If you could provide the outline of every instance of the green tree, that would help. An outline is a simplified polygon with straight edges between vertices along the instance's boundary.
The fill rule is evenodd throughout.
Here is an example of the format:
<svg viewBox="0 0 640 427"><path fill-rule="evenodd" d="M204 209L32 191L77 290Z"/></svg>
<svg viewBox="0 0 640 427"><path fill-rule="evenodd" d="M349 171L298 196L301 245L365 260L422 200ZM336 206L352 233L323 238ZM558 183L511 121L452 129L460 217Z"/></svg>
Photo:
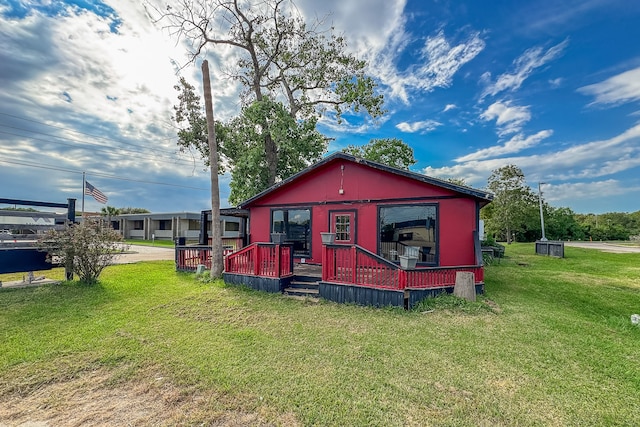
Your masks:
<svg viewBox="0 0 640 427"><path fill-rule="evenodd" d="M106 218L106 222L108 227L111 227L111 218L120 214L120 210L118 208L111 206L101 207L101 215Z"/></svg>
<svg viewBox="0 0 640 427"><path fill-rule="evenodd" d="M366 144L361 146L349 145L341 151L349 154L369 160L384 164L401 169L408 169L417 162L414 157L414 150L400 139L396 138L383 138L379 139L372 139Z"/></svg>
<svg viewBox="0 0 640 427"><path fill-rule="evenodd" d="M181 3L181 8L167 8L160 16L179 39L183 39L191 46L190 59L195 61L208 46L234 48L241 54L234 68L228 63L228 74L243 85L242 101L244 106L250 106L257 102L260 109L276 100L282 104L290 120L315 122L322 117L340 122L343 114L365 112L375 118L383 114L383 97L375 93L376 83L365 74L366 62L347 52L345 39L335 34L333 29L323 29L320 20L309 27L291 2L283 0L266 0L258 3L235 0L196 0ZM271 128L275 122L264 119L260 124L260 142L263 148L264 161L256 163L265 168L266 186L273 185L279 177L279 167L285 155L279 148ZM266 188L262 182L255 182L250 189L254 194Z"/></svg>
<svg viewBox="0 0 640 427"><path fill-rule="evenodd" d="M569 208L565 207L555 208L545 206L545 228L547 236L552 240L582 240L586 237L584 231L576 219L575 213Z"/></svg>
<svg viewBox="0 0 640 427"><path fill-rule="evenodd" d="M210 167L210 158L207 130L207 123L203 105L201 103L201 98L196 92L195 87L187 82L184 77L180 77L179 83L173 87L178 91L179 105L173 107L175 114L173 119L177 124L179 128L177 132L178 138L178 147L181 152L191 152L195 150L197 154L201 156L206 166ZM225 140L225 136L227 132L224 124L216 121L215 125L216 139L219 154L223 154L220 142ZM223 156L219 156L218 173L225 173Z"/></svg>
<svg viewBox="0 0 640 427"><path fill-rule="evenodd" d="M57 257L65 268L71 281L74 274L78 274L81 283L92 284L96 283L103 269L112 263L115 258L127 247L121 243L122 239L119 233L108 227L103 227L100 222L94 219L87 218L81 223L59 230L49 230L38 239L38 247L47 251L50 257Z"/></svg>
<svg viewBox="0 0 640 427"><path fill-rule="evenodd" d="M525 183L525 177L521 169L514 165L508 165L501 168L494 170L488 180L488 188L494 195L493 202L481 211L486 222L487 232L496 234L499 238L503 238L507 243L511 243L515 234L519 233L524 236L527 230L533 227L532 216L536 208L537 200L531 189ZM529 226L524 226L528 219Z"/></svg>
<svg viewBox="0 0 640 427"><path fill-rule="evenodd" d="M144 208L128 207L120 207L119 210L120 214L133 214L146 213L150 213L150 211Z"/></svg>
<svg viewBox="0 0 640 427"><path fill-rule="evenodd" d="M247 199L270 186L269 170L262 141L265 130L263 124L267 125L272 141L278 150L278 162L276 170L276 180L281 181L305 168L311 163L319 160L325 151L326 143L325 137L316 130L316 122L314 118L298 121L291 117L283 104L263 98L263 100L244 107L240 116L231 121L226 128L225 140L221 146L231 171L230 195L229 202L235 204Z"/></svg>

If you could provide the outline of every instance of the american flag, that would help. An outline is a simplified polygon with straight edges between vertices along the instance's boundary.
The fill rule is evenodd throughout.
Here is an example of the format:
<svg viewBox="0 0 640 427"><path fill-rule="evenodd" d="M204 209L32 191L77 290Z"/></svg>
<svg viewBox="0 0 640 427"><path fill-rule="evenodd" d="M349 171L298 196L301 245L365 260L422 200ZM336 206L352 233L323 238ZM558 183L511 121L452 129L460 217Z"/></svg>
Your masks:
<svg viewBox="0 0 640 427"><path fill-rule="evenodd" d="M104 204L106 204L108 199L107 196L87 181L85 181L85 189L84 191L86 195L90 195L98 202Z"/></svg>

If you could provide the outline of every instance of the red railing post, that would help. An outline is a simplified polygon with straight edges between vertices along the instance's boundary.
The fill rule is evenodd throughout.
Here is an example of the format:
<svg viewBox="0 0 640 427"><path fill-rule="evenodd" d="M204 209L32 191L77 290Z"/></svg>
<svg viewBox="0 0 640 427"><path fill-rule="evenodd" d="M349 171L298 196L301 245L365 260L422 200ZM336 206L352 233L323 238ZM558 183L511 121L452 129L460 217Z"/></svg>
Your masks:
<svg viewBox="0 0 640 427"><path fill-rule="evenodd" d="M355 245L351 247L351 252L352 272L352 283L357 284L357 249Z"/></svg>
<svg viewBox="0 0 640 427"><path fill-rule="evenodd" d="M405 270L398 270L398 289L400 290L404 290L407 286L407 271Z"/></svg>
<svg viewBox="0 0 640 427"><path fill-rule="evenodd" d="M254 258L254 275L260 275L260 267L261 261L260 246L256 245L253 258Z"/></svg>
<svg viewBox="0 0 640 427"><path fill-rule="evenodd" d="M321 279L326 282L328 274L327 276L328 261L327 263L328 256L327 252L328 250L327 245L323 244L322 247L322 258L321 256L322 268Z"/></svg>
<svg viewBox="0 0 640 427"><path fill-rule="evenodd" d="M279 278L280 276L281 278L281 268L280 261L281 257L280 256L280 245L276 243L275 248L275 252L276 250L275 257L275 277Z"/></svg>

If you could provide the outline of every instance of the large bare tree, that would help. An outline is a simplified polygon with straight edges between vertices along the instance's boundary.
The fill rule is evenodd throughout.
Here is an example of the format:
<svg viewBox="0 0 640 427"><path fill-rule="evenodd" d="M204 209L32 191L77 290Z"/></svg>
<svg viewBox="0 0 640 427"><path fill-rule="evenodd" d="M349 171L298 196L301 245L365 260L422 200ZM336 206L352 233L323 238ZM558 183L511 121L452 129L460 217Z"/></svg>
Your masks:
<svg viewBox="0 0 640 427"><path fill-rule="evenodd" d="M325 28L323 21L316 21L309 27L291 0L180 0L176 6L168 6L165 11L156 10L159 19L174 36L189 45L189 58L192 62L204 55L208 47L229 46L240 52L239 59L225 70L231 78L241 83L244 89L241 96L244 105L278 102L285 106L288 115L294 120L317 120L322 116L340 121L344 112L367 113L374 118L382 115L383 97L375 93L376 83L365 72L366 62L347 52L345 39L335 33L334 28ZM279 156L278 148L270 130L270 120L263 119L259 124L267 168L267 185L276 183Z"/></svg>

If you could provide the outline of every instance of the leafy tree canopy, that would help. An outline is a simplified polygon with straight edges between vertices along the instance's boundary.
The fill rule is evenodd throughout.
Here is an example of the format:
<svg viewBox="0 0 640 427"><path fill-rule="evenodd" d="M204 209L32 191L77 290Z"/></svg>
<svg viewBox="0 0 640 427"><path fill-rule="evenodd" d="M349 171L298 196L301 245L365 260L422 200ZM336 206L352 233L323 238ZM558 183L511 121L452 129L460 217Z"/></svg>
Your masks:
<svg viewBox="0 0 640 427"><path fill-rule="evenodd" d="M121 207L123 208L119 208L119 214L135 214L146 213L150 213L150 211L144 208L128 207Z"/></svg>
<svg viewBox="0 0 640 427"><path fill-rule="evenodd" d="M516 231L523 229L525 221L536 206L536 198L532 191L526 184L524 174L520 168L514 165L508 165L501 168L494 170L488 180L488 188L494 195L493 202L483 209L486 226L488 232L496 234L510 243Z"/></svg>
<svg viewBox="0 0 640 427"><path fill-rule="evenodd" d="M216 130L219 150L226 159L220 163L232 170L232 199L235 202L254 194L297 171L301 163L310 164L325 148L324 141L313 129L320 118L340 120L345 113L365 113L375 119L383 114L383 97L377 93L375 81L365 73L366 63L347 51L346 39L335 34L333 28L323 29L323 24L318 21L309 27L292 2L283 0L266 0L259 2L236 0L196 0L192 2L183 1L180 8L168 7L166 11L155 10L173 34L190 45L190 59L195 61L207 47L235 49L239 54L237 62L227 65L226 74L243 86L241 98L244 107L239 117ZM175 121L186 124L179 134L181 148L185 150L195 149L207 160L206 132L198 99L193 90L182 79L179 86L181 93L180 106L176 107ZM252 148L243 159L237 158L238 135L249 136ZM249 174L233 172L245 160L250 160L252 166L261 168ZM304 137L294 144L293 134ZM319 140L324 142L321 150L318 146ZM232 145L228 149L224 146L227 141ZM293 145L297 145L298 151L292 151ZM250 124L258 130L249 130Z"/></svg>
<svg viewBox="0 0 640 427"><path fill-rule="evenodd" d="M380 139L371 139L369 143L361 146L350 145L343 149L343 152L362 158L402 169L408 169L417 162L414 157L414 153L412 148L401 140L397 138L384 138Z"/></svg>
<svg viewBox="0 0 640 427"><path fill-rule="evenodd" d="M233 205L251 197L270 186L269 171L262 142L262 134L265 130L262 124L266 123L279 155L276 171L276 180L281 181L303 169L320 158L325 151L326 139L316 130L315 119L297 121L287 114L285 107L280 103L265 99L243 108L241 115L227 124L222 149L231 170L232 179L230 184L231 192L229 200Z"/></svg>

